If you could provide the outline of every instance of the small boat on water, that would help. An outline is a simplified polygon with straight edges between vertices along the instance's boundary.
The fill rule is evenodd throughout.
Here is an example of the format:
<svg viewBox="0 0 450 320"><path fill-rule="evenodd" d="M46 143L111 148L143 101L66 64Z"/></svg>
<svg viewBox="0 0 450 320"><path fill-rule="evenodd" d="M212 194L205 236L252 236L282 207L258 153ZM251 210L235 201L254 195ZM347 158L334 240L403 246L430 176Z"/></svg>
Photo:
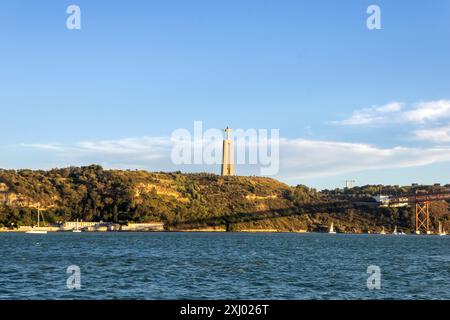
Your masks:
<svg viewBox="0 0 450 320"><path fill-rule="evenodd" d="M382 235L386 235L386 233L384 227L383 227L381 232L379 233Z"/></svg>
<svg viewBox="0 0 450 320"><path fill-rule="evenodd" d="M334 229L334 223L331 223L331 225L328 233L331 234L336 234L336 231Z"/></svg>
<svg viewBox="0 0 450 320"><path fill-rule="evenodd" d="M79 233L83 232L79 229L78 220L77 218L76 223L76 228L73 230L71 231L74 233Z"/></svg>
<svg viewBox="0 0 450 320"><path fill-rule="evenodd" d="M397 226L395 226L395 228L392 234L395 235L406 235L406 233L402 231L399 232Z"/></svg>
<svg viewBox="0 0 450 320"><path fill-rule="evenodd" d="M40 207L38 203L37 221L37 228L32 227L34 228L32 230L25 232L28 234L47 234L47 231L43 230L39 230L40 226Z"/></svg>
<svg viewBox="0 0 450 320"><path fill-rule="evenodd" d="M439 228L438 232L439 236L443 236L447 235L447 233L444 229L443 231L442 223L440 221L439 224Z"/></svg>

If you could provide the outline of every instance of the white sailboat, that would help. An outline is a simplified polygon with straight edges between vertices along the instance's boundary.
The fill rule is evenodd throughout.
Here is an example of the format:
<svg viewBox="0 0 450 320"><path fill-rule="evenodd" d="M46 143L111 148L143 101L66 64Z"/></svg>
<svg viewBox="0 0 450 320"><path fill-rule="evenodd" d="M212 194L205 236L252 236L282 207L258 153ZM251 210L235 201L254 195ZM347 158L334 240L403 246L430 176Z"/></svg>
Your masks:
<svg viewBox="0 0 450 320"><path fill-rule="evenodd" d="M72 232L77 233L81 233L82 232L79 228L78 222L78 218L76 221L76 227L73 231L72 229Z"/></svg>
<svg viewBox="0 0 450 320"><path fill-rule="evenodd" d="M446 231L444 231L442 227L442 223L440 221L439 224L439 236L443 236L447 235Z"/></svg>
<svg viewBox="0 0 450 320"><path fill-rule="evenodd" d="M394 235L398 235L399 234L397 228L397 226L395 226L395 228L392 234Z"/></svg>
<svg viewBox="0 0 450 320"><path fill-rule="evenodd" d="M328 233L331 234L336 234L336 231L334 229L334 223L332 222Z"/></svg>
<svg viewBox="0 0 450 320"><path fill-rule="evenodd" d="M397 226L395 226L394 232L391 234L396 235L406 235L405 232L401 231L399 233Z"/></svg>
<svg viewBox="0 0 450 320"><path fill-rule="evenodd" d="M28 234L47 234L47 231L43 230L39 230L40 226L40 206L38 203L37 222L37 228L32 227L34 228L32 230L25 232Z"/></svg>
<svg viewBox="0 0 450 320"><path fill-rule="evenodd" d="M383 225L382 230L380 233L381 235L385 235L386 233L384 227Z"/></svg>

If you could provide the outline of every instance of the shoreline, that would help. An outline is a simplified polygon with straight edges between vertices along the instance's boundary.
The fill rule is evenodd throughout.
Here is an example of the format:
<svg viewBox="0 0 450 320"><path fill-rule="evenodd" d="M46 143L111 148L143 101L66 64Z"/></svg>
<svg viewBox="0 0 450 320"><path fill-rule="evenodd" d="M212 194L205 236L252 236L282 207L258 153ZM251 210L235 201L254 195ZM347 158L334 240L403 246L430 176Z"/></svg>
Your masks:
<svg viewBox="0 0 450 320"><path fill-rule="evenodd" d="M184 230L169 230L155 231L157 230L149 231L126 230L120 231L83 231L79 233L252 233L256 234L261 233L270 233L277 234L275 233L294 234L329 234L328 232L312 231L303 231L305 230L293 231L272 230L264 229L250 229L233 231L217 230L202 230L198 229L188 230L182 229ZM363 233L338 233L336 234L344 235L364 235L387 236L400 236L395 234ZM9 233L26 234L27 231L21 230L6 230L2 229L0 233ZM73 233L72 231L62 230L56 231L46 231L49 233ZM420 234L418 235L433 236L438 236L438 234ZM404 235L416 235L418 234L412 233L408 233ZM330 236L336 235L334 234L330 234Z"/></svg>

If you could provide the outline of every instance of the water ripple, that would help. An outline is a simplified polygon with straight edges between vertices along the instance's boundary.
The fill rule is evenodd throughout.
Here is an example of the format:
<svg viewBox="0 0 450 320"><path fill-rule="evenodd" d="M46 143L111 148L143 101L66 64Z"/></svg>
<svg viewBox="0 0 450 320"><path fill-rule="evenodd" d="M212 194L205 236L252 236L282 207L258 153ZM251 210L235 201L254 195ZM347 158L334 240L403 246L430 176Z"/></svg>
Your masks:
<svg viewBox="0 0 450 320"><path fill-rule="evenodd" d="M301 234L172 233L101 233L30 235L9 233L0 235L0 251L2 255L0 267L0 299L450 299L450 237L351 235ZM382 271L382 290L368 290L366 284L368 275L366 271L369 265L378 265ZM67 275L66 270L69 265L78 265L81 269L82 286L80 290L69 290L66 286Z"/></svg>

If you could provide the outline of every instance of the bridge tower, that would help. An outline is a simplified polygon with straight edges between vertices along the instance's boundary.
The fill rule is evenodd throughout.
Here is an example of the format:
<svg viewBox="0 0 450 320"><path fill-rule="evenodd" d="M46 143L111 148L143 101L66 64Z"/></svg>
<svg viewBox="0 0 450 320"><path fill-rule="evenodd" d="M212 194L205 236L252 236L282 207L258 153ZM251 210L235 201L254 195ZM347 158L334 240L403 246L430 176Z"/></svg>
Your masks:
<svg viewBox="0 0 450 320"><path fill-rule="evenodd" d="M430 201L426 201L422 202L416 202L415 205L415 218L416 234L421 234L419 233L424 232L426 234L430 234Z"/></svg>

